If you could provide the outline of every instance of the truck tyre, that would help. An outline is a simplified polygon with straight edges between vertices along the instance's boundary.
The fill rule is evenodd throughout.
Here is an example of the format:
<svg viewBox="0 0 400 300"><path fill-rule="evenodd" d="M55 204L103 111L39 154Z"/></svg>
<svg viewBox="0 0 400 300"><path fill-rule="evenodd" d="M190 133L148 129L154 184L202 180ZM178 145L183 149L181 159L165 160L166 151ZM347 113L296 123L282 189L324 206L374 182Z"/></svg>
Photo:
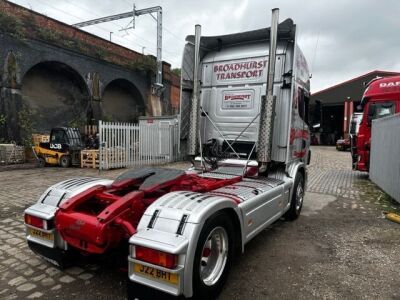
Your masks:
<svg viewBox="0 0 400 300"><path fill-rule="evenodd" d="M63 155L60 159L60 166L64 168L66 168L70 166L71 164L71 160L70 156L66 155Z"/></svg>
<svg viewBox="0 0 400 300"><path fill-rule="evenodd" d="M37 164L39 168L45 167L46 163L45 159L42 157L38 157L38 159Z"/></svg>
<svg viewBox="0 0 400 300"><path fill-rule="evenodd" d="M193 298L198 299L215 299L220 292L227 278L231 265L234 254L234 229L233 222L226 213L217 213L211 217L206 221L200 234L197 246L195 253L193 271Z"/></svg>
<svg viewBox="0 0 400 300"><path fill-rule="evenodd" d="M296 175L294 184L292 197L289 210L285 213L284 218L291 221L297 219L299 216L302 208L304 197L304 177L302 173L298 172Z"/></svg>

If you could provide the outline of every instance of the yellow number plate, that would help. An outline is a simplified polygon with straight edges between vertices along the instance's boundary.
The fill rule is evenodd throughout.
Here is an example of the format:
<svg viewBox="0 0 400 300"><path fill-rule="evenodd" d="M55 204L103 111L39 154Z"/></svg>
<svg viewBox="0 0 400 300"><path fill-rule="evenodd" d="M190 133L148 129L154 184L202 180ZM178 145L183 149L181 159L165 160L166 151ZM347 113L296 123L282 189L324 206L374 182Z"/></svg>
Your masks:
<svg viewBox="0 0 400 300"><path fill-rule="evenodd" d="M139 264L134 264L134 272L149 277L153 279L160 280L173 284L178 284L179 280L179 275L177 274L167 272L150 267Z"/></svg>
<svg viewBox="0 0 400 300"><path fill-rule="evenodd" d="M41 239L50 241L54 241L54 235L51 233L47 233L43 231L37 229L29 228L28 229L28 233L33 237L35 237Z"/></svg>

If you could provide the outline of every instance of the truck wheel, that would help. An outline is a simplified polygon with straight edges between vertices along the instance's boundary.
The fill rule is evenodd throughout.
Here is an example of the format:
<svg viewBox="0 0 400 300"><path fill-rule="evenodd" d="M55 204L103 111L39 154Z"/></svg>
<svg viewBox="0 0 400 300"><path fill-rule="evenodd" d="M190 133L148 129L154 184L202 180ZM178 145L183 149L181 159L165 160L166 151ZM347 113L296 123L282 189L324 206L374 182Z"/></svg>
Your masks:
<svg viewBox="0 0 400 300"><path fill-rule="evenodd" d="M299 216L302 208L304 197L304 176L299 171L296 175L294 184L292 197L290 206L289 210L285 213L284 218L291 221L297 219Z"/></svg>
<svg viewBox="0 0 400 300"><path fill-rule="evenodd" d="M63 155L60 159L60 166L66 168L70 166L71 164L71 158L69 156L65 155Z"/></svg>
<svg viewBox="0 0 400 300"><path fill-rule="evenodd" d="M193 272L193 294L195 299L215 299L221 290L230 270L234 247L234 227L231 219L225 213L217 213L205 222L205 224L201 232L195 254Z"/></svg>

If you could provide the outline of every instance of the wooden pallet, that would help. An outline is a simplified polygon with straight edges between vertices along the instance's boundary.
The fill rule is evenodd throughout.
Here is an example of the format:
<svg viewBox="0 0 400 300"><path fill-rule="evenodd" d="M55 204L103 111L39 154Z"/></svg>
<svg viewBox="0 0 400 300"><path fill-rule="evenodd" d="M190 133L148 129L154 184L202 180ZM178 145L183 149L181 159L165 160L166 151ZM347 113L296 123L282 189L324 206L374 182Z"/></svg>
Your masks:
<svg viewBox="0 0 400 300"><path fill-rule="evenodd" d="M81 153L81 168L95 168L95 169L99 168L99 150L82 150Z"/></svg>
<svg viewBox="0 0 400 300"><path fill-rule="evenodd" d="M81 168L99 168L99 161L100 157L99 150L91 150L87 149L85 150L81 150ZM127 152L123 149L105 149L103 152L102 161L106 163L117 164L120 162L125 161L126 153Z"/></svg>
<svg viewBox="0 0 400 300"><path fill-rule="evenodd" d="M3 164L9 164L24 163L25 161L25 148L22 146L18 146L14 144L0 144L0 163Z"/></svg>

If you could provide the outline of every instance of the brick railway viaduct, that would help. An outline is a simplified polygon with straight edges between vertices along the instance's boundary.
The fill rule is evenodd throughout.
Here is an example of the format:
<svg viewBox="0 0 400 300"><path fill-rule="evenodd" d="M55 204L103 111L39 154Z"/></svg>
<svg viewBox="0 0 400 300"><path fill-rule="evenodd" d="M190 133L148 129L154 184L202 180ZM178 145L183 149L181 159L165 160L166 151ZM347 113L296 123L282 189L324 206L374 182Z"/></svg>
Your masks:
<svg viewBox="0 0 400 300"><path fill-rule="evenodd" d="M171 72L169 64L163 62L163 91L159 97L152 94L152 85L155 79L156 64L154 57L143 55L63 23L4 0L0 1L0 140L14 140L19 142L29 139L32 132L45 132L56 126L82 126L88 124L95 124L99 119L123 122L135 122L140 115L150 115L154 116L174 113L179 96L179 78Z"/></svg>

